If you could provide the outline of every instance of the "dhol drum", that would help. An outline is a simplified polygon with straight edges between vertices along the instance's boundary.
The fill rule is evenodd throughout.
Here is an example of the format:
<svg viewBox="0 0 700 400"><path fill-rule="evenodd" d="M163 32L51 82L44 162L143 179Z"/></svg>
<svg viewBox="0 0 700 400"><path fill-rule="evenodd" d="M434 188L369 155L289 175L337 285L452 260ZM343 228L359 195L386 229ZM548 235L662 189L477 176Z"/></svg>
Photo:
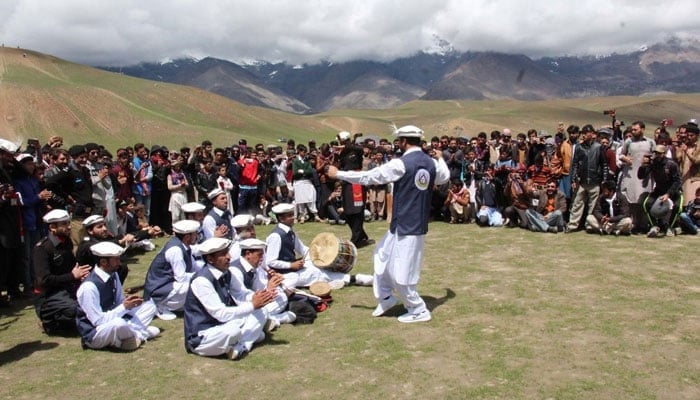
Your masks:
<svg viewBox="0 0 700 400"><path fill-rule="evenodd" d="M353 268L357 257L357 250L354 244L349 240L337 238L334 234L325 232L317 235L310 244L309 253L313 264L320 268L328 269L336 272L347 273Z"/></svg>

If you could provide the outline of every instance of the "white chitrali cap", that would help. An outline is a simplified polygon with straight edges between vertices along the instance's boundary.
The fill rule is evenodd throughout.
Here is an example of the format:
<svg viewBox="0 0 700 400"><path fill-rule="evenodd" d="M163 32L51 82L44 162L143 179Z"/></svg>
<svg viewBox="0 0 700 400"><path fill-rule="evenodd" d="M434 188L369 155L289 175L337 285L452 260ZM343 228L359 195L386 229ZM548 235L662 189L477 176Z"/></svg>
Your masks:
<svg viewBox="0 0 700 400"><path fill-rule="evenodd" d="M69 213L67 211L59 209L54 209L56 210L52 210L43 216L43 221L48 224L61 222L65 222L70 221L71 218Z"/></svg>
<svg viewBox="0 0 700 400"><path fill-rule="evenodd" d="M266 248L266 244L264 241L254 238L251 238L243 240L239 243L241 250L258 249L264 250Z"/></svg>
<svg viewBox="0 0 700 400"><path fill-rule="evenodd" d="M216 188L209 192L207 196L209 200L213 200L214 199L218 196L222 194L224 194L224 192L222 189L218 188Z"/></svg>
<svg viewBox="0 0 700 400"><path fill-rule="evenodd" d="M24 153L22 153L15 156L15 160L19 163L21 163L26 160L29 159L33 160L33 156L30 154Z"/></svg>
<svg viewBox="0 0 700 400"><path fill-rule="evenodd" d="M337 134L337 138L342 141L344 141L350 139L351 135L348 131L342 131Z"/></svg>
<svg viewBox="0 0 700 400"><path fill-rule="evenodd" d="M125 249L113 242L103 241L105 242L100 242L91 246L90 249L93 255L100 257L118 257L122 255Z"/></svg>
<svg viewBox="0 0 700 400"><path fill-rule="evenodd" d="M6 139L0 138L0 150L3 150L10 153L13 153L17 151L19 147L18 145Z"/></svg>
<svg viewBox="0 0 700 400"><path fill-rule="evenodd" d="M175 222L172 226L174 232L178 234L188 234L192 233L197 232L200 226L199 222L192 220L183 220Z"/></svg>
<svg viewBox="0 0 700 400"><path fill-rule="evenodd" d="M397 137L415 137L422 138L423 136L423 131L419 128L415 126L411 125L407 125L400 128L395 131L394 134Z"/></svg>
<svg viewBox="0 0 700 400"><path fill-rule="evenodd" d="M211 238L206 240L201 244L199 246L200 254L205 255L212 254L229 248L232 242L231 240L224 238Z"/></svg>
<svg viewBox="0 0 700 400"><path fill-rule="evenodd" d="M294 206L293 204L285 203L281 203L272 207L272 212L278 215L283 214L291 213L294 212Z"/></svg>
<svg viewBox="0 0 700 400"><path fill-rule="evenodd" d="M82 225L87 228L98 223L103 222L105 221L103 217L99 215L91 215L83 220Z"/></svg>
<svg viewBox="0 0 700 400"><path fill-rule="evenodd" d="M196 202L192 202L184 204L181 207L182 211L186 213L190 213L203 212L206 208L203 204Z"/></svg>
<svg viewBox="0 0 700 400"><path fill-rule="evenodd" d="M241 214L234 216L231 220L231 224L233 228L242 228L250 226L252 226L254 222L254 217L248 214Z"/></svg>

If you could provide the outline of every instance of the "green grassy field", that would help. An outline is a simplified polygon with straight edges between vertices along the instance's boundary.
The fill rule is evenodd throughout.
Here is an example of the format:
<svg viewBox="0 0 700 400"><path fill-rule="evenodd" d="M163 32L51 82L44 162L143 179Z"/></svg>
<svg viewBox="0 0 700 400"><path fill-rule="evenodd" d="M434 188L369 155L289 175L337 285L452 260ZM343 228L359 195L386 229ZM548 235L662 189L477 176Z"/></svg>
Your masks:
<svg viewBox="0 0 700 400"><path fill-rule="evenodd" d="M434 315L429 323L403 325L394 318L404 311L398 305L384 317L372 318L370 314L375 305L370 288L352 287L333 292L334 304L311 325L283 326L240 362L189 355L184 351L182 319L153 322L163 330L162 336L132 353L81 350L78 338L49 337L41 333L29 302L0 312L0 396L4 399L67 398L220 398L365 399L383 398L410 399L531 399L700 399L700 280L697 259L698 237L684 236L654 240L636 236L619 238L582 234L535 234L518 229L490 228L434 222L430 224L419 290ZM295 230L307 245L318 232L329 231L347 239L349 228L322 224L296 225ZM135 260L126 287L141 283L154 251ZM371 248L360 249L355 272L371 272ZM388 226L383 221L365 224L370 236L379 240ZM264 238L272 226L258 228L258 236Z"/></svg>

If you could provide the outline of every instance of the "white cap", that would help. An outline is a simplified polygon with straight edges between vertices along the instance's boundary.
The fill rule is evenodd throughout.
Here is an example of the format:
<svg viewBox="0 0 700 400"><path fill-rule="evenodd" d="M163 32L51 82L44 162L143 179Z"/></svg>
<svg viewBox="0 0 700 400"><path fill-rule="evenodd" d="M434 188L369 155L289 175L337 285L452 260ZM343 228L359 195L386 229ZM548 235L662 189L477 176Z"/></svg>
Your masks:
<svg viewBox="0 0 700 400"><path fill-rule="evenodd" d="M415 126L409 125L397 129L393 134L397 137L416 137L420 138L423 137L423 131L419 128Z"/></svg>
<svg viewBox="0 0 700 400"><path fill-rule="evenodd" d="M232 242L231 240L224 238L218 238L214 237L206 240L201 244L199 246L200 253L203 255L206 255L218 252L229 248Z"/></svg>
<svg viewBox="0 0 700 400"><path fill-rule="evenodd" d="M10 153L13 153L17 151L19 147L18 145L6 139L0 138L0 150L3 150Z"/></svg>
<svg viewBox="0 0 700 400"><path fill-rule="evenodd" d="M125 249L113 242L106 241L100 242L91 246L90 249L93 255L100 257L118 257L122 255Z"/></svg>
<svg viewBox="0 0 700 400"><path fill-rule="evenodd" d="M180 234L188 234L192 233L197 232L200 226L199 222L192 220L183 220L175 222L173 225L172 223L173 232Z"/></svg>
<svg viewBox="0 0 700 400"><path fill-rule="evenodd" d="M266 247L266 242L263 241L255 238L251 238L240 241L239 244L241 250L254 249L260 249L264 250Z"/></svg>
<svg viewBox="0 0 700 400"><path fill-rule="evenodd" d="M103 217L99 215L91 215L83 220L82 225L87 228L98 223L103 222L105 221Z"/></svg>
<svg viewBox="0 0 700 400"><path fill-rule="evenodd" d="M43 216L43 221L48 224L62 222L66 222L71 220L70 214L67 211L59 209L53 209Z"/></svg>
<svg viewBox="0 0 700 400"><path fill-rule="evenodd" d="M15 160L19 163L21 163L26 160L29 159L34 159L32 155L30 154L24 153L22 153L15 156Z"/></svg>
<svg viewBox="0 0 700 400"><path fill-rule="evenodd" d="M507 136L511 136L511 130L509 128L505 128L504 130L503 128L503 132L502 135Z"/></svg>
<svg viewBox="0 0 700 400"><path fill-rule="evenodd" d="M248 214L241 214L234 216L231 220L231 224L233 228L242 228L250 226L252 226L254 222L254 217Z"/></svg>
<svg viewBox="0 0 700 400"><path fill-rule="evenodd" d="M211 200L215 199L215 198L221 194L225 194L224 193L223 189L217 188L215 189L214 189L207 194L208 199Z"/></svg>
<svg viewBox="0 0 700 400"><path fill-rule="evenodd" d="M337 134L337 138L341 141L344 141L350 139L351 135L348 131L342 131Z"/></svg>
<svg viewBox="0 0 700 400"><path fill-rule="evenodd" d="M285 203L281 203L272 207L272 212L278 215L281 214L291 213L294 212L294 206L293 204Z"/></svg>
<svg viewBox="0 0 700 400"><path fill-rule="evenodd" d="M184 204L181 207L182 211L186 213L190 213L203 212L206 208L203 204L196 202L192 202Z"/></svg>

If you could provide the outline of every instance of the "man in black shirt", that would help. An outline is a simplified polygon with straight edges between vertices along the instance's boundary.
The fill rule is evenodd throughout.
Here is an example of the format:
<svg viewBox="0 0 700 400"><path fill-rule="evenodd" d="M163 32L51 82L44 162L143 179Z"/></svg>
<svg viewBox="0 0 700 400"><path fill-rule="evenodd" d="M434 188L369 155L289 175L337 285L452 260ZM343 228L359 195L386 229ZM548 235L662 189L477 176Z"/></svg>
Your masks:
<svg viewBox="0 0 700 400"><path fill-rule="evenodd" d="M80 283L90 273L90 265L78 265L73 254L73 245L70 239L71 231L70 215L65 210L52 210L43 217L44 222L48 224L49 235L41 240L34 249L33 258L33 266L36 278L35 288L40 289L40 294L35 304L35 309L45 332L50 335L72 335L77 333L75 318L77 305L76 296L77 289Z"/></svg>

